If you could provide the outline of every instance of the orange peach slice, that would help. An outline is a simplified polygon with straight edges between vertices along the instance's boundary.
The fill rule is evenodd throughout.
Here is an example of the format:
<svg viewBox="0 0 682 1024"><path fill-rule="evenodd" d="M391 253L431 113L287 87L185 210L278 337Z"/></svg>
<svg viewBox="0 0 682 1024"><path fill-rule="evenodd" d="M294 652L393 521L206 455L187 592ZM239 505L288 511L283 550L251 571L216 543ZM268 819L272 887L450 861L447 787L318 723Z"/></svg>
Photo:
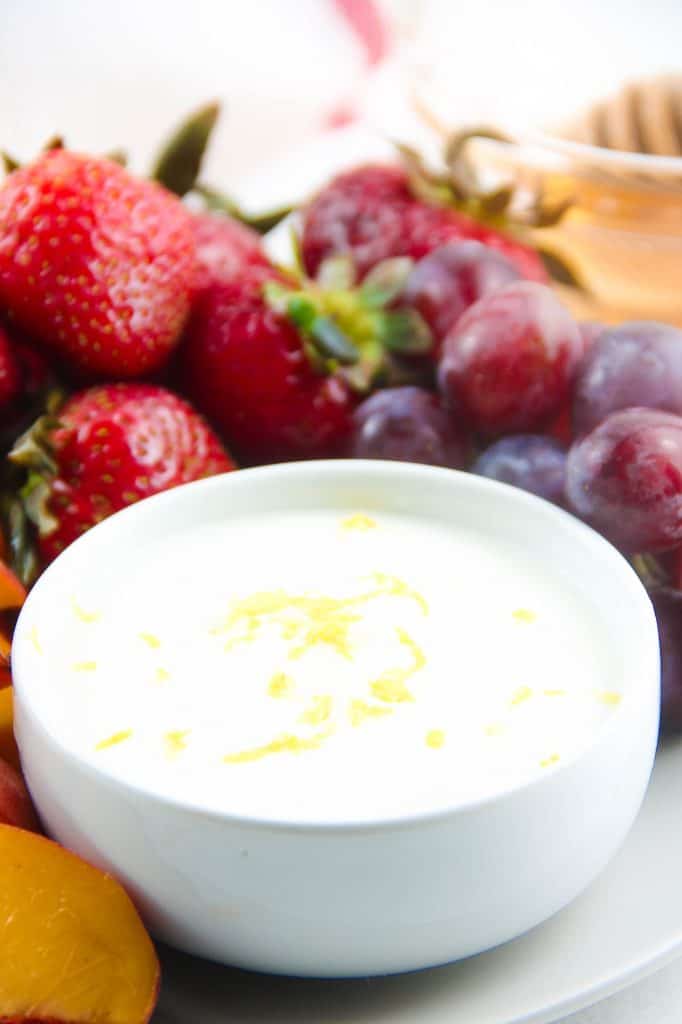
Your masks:
<svg viewBox="0 0 682 1024"><path fill-rule="evenodd" d="M26 597L26 589L18 578L14 573L5 563L0 561L0 610L20 608Z"/></svg>
<svg viewBox="0 0 682 1024"><path fill-rule="evenodd" d="M158 996L159 966L154 947L128 895L117 881L45 837L0 824L0 1021L10 1024L120 1024L146 1024L152 1013Z"/></svg>
<svg viewBox="0 0 682 1024"><path fill-rule="evenodd" d="M15 769L20 770L20 760L13 729L13 691L11 687L0 689L0 758L11 764Z"/></svg>

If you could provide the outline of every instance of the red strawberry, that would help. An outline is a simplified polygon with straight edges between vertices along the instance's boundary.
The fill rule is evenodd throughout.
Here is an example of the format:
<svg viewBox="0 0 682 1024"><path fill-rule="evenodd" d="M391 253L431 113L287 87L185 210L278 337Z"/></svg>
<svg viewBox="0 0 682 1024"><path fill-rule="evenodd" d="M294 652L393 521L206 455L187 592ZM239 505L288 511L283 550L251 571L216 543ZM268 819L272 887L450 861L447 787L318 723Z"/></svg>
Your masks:
<svg viewBox="0 0 682 1024"><path fill-rule="evenodd" d="M193 216L191 222L196 248L196 261L197 265L194 286L197 291L232 279L245 265L268 265L268 261L262 248L260 236L256 232L233 218L226 215L210 213L201 213Z"/></svg>
<svg viewBox="0 0 682 1024"><path fill-rule="evenodd" d="M278 277L274 269L255 266L244 270L238 278L206 290L199 298L191 318L180 355L183 385L199 409L217 425L242 459L253 462L319 456L334 453L350 429L353 398L347 385L339 376L316 372L300 332L284 315L268 307L263 296L264 285Z"/></svg>
<svg viewBox="0 0 682 1024"><path fill-rule="evenodd" d="M69 366L88 373L132 377L157 369L167 358L179 335L189 311L194 264L194 245L190 215L176 198L156 184L135 178L114 162L54 149L8 177L0 189L0 300L12 318L40 341L52 347Z"/></svg>
<svg viewBox="0 0 682 1024"><path fill-rule="evenodd" d="M11 329L0 326L0 451L4 454L11 448L17 439L45 409L58 394L59 384L47 360L41 351L13 325Z"/></svg>
<svg viewBox="0 0 682 1024"><path fill-rule="evenodd" d="M302 255L307 272L314 276L324 259L334 255L352 255L359 275L363 276L377 263L391 257L404 256L419 259L449 241L471 239L484 243L505 255L525 278L546 283L547 275L541 259L533 249L451 207L432 205L414 198L410 190L408 175L400 167L373 165L366 165L338 175L303 210Z"/></svg>
<svg viewBox="0 0 682 1024"><path fill-rule="evenodd" d="M119 383L96 386L73 395L59 412L56 427L44 422L37 425L30 445L22 438L11 456L14 462L35 467L25 490L28 513L38 523L41 561L45 564L88 529L112 513L136 501L178 485L236 468L217 438L198 413L177 395L160 387L139 383Z"/></svg>

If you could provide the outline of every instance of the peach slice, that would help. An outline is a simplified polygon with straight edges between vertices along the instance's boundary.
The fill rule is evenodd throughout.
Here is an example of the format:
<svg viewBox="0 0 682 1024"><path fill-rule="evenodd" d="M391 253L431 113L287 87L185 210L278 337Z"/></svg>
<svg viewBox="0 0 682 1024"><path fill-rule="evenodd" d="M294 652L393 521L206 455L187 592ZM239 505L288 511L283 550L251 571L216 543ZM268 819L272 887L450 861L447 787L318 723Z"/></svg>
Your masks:
<svg viewBox="0 0 682 1024"><path fill-rule="evenodd" d="M11 647L11 630L8 624L1 621L4 617L0 611L0 691L11 684L10 657Z"/></svg>
<svg viewBox="0 0 682 1024"><path fill-rule="evenodd" d="M20 770L20 760L18 748L15 740L13 728L13 691L11 687L0 689L0 758L12 765L15 769Z"/></svg>
<svg viewBox="0 0 682 1024"><path fill-rule="evenodd" d="M0 1021L14 1024L147 1024L158 997L159 967L154 947L128 895L118 881L46 838L6 825L0 825Z"/></svg>
<svg viewBox="0 0 682 1024"><path fill-rule="evenodd" d="M14 573L4 562L0 561L0 610L20 608L24 602L27 593L25 587Z"/></svg>

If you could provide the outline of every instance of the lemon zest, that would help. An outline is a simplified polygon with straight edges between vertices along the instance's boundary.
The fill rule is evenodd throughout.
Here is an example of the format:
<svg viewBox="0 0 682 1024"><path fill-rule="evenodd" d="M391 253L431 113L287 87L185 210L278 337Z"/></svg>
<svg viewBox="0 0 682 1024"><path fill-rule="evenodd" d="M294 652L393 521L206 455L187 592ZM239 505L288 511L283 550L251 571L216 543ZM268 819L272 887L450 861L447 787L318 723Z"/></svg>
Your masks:
<svg viewBox="0 0 682 1024"><path fill-rule="evenodd" d="M294 643L288 653L290 659L297 659L320 644L331 648L340 656L351 661L353 652L350 637L350 629L360 618L358 607L383 597L396 597L414 600L426 616L429 608L423 596L397 577L377 572L370 577L376 585L373 589L344 598L307 594L291 594L281 589L257 592L233 602L229 613L223 621L209 631L214 635L227 635L225 650L230 651L237 645L253 641L264 627L274 625L279 627L283 639Z"/></svg>
<svg viewBox="0 0 682 1024"><path fill-rule="evenodd" d="M83 609L78 603L75 597L72 597L71 601L72 609L77 618L86 623L92 623L98 621L101 617L101 612L97 611L89 612Z"/></svg>
<svg viewBox="0 0 682 1024"><path fill-rule="evenodd" d="M330 695L314 696L310 707L299 716L299 722L312 725L319 725L329 720L333 707L333 699Z"/></svg>
<svg viewBox="0 0 682 1024"><path fill-rule="evenodd" d="M186 739L189 734L190 730L177 730L167 732L164 736L164 745L167 756L174 756L182 752L187 746L187 741Z"/></svg>
<svg viewBox="0 0 682 1024"><path fill-rule="evenodd" d="M269 681L267 692L270 697L277 698L284 698L291 695L295 686L294 682L290 676L283 672L276 672Z"/></svg>
<svg viewBox="0 0 682 1024"><path fill-rule="evenodd" d="M367 515L362 513L357 513L347 517L342 520L340 525L342 530L350 532L367 532L377 528L378 524L374 519Z"/></svg>
<svg viewBox="0 0 682 1024"><path fill-rule="evenodd" d="M374 697L388 703L396 703L413 702L415 698L406 685L406 681L426 665L426 658L422 650L404 629L398 627L396 630L400 643L408 648L412 656L412 664L406 667L397 667L387 669L376 679L370 683L370 691Z"/></svg>
<svg viewBox="0 0 682 1024"><path fill-rule="evenodd" d="M115 733L109 737L98 742L95 748L97 751L109 748L119 744L129 739L133 733L133 729L127 729Z"/></svg>
<svg viewBox="0 0 682 1024"><path fill-rule="evenodd" d="M333 730L329 729L307 738L298 737L292 734L286 733L263 745L223 756L223 762L232 764L252 762L262 759L270 755L281 753L297 754L308 751L319 749L325 740L331 736Z"/></svg>
<svg viewBox="0 0 682 1024"><path fill-rule="evenodd" d="M140 632L138 635L141 640L146 643L149 647L153 649L157 649L161 647L161 642L159 638L155 635L151 633L145 632Z"/></svg>
<svg viewBox="0 0 682 1024"><path fill-rule="evenodd" d="M616 706L622 701L622 695L613 691L598 691L595 698L601 703L611 706Z"/></svg>
<svg viewBox="0 0 682 1024"><path fill-rule="evenodd" d="M389 707L371 705L360 699L353 699L349 705L348 712L352 727L356 727L369 718L373 718L380 717L392 714L393 709Z"/></svg>
<svg viewBox="0 0 682 1024"><path fill-rule="evenodd" d="M43 655L44 652L41 644L37 628L36 626L33 626L31 630L30 636L31 642L34 648L39 655Z"/></svg>
<svg viewBox="0 0 682 1024"><path fill-rule="evenodd" d="M512 695L510 702L511 706L516 706L530 699L533 695L533 691L529 686L524 685L517 688Z"/></svg>

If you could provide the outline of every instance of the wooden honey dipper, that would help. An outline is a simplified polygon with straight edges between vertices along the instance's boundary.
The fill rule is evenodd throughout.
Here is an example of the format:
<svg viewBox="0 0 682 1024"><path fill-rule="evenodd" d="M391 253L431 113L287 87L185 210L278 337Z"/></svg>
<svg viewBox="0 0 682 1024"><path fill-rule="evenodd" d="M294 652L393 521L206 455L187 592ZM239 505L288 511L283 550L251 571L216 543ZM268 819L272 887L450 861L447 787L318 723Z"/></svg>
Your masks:
<svg viewBox="0 0 682 1024"><path fill-rule="evenodd" d="M682 156L682 74L673 73L626 84L614 95L595 104L575 120L560 128L559 133L565 139L617 151L659 156Z"/></svg>

